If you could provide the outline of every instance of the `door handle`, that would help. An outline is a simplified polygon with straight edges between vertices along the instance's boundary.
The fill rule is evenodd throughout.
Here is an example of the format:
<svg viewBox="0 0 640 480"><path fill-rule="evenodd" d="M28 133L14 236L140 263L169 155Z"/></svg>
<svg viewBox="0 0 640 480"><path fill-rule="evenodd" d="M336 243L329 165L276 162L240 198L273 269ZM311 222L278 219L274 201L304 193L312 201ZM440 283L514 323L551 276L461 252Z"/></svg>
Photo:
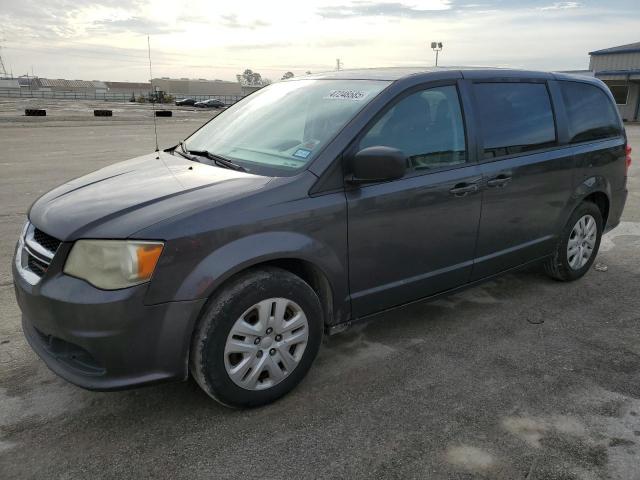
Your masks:
<svg viewBox="0 0 640 480"><path fill-rule="evenodd" d="M470 193L476 193L479 189L478 184L474 183L459 183L449 190L450 193L456 196L460 197L465 196Z"/></svg>
<svg viewBox="0 0 640 480"><path fill-rule="evenodd" d="M490 187L502 187L504 186L512 180L511 176L504 175L500 175L488 181L487 182L487 186Z"/></svg>

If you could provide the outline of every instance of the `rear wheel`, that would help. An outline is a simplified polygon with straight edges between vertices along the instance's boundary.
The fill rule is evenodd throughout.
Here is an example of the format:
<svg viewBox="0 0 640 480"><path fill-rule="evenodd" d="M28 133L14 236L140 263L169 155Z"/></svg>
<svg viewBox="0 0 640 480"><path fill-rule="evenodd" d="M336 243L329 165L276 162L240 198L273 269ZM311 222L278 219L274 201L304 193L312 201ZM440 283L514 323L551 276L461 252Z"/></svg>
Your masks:
<svg viewBox="0 0 640 480"><path fill-rule="evenodd" d="M583 202L573 213L563 231L553 256L545 264L545 270L548 275L557 280L564 281L571 281L582 277L589 269L594 261L598 251L601 239L603 227L602 215L596 204L589 202Z"/></svg>
<svg viewBox="0 0 640 480"><path fill-rule="evenodd" d="M308 371L319 349L322 335L322 311L319 299L311 287L298 277L284 270L276 268L265 268L243 274L231 282L209 301L195 333L191 353L191 371L198 384L213 398L228 406L245 407L258 406L274 401L294 388Z"/></svg>

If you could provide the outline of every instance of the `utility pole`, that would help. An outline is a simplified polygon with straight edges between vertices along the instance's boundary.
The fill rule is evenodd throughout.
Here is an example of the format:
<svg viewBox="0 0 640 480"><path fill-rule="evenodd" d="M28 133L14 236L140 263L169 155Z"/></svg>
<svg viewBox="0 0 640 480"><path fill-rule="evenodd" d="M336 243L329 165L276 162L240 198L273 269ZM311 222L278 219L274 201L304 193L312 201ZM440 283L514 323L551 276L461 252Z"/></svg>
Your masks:
<svg viewBox="0 0 640 480"><path fill-rule="evenodd" d="M442 51L443 47L443 43L441 42L431 42L431 48L436 54L435 61L435 65L437 68L438 64L438 56L440 51Z"/></svg>
<svg viewBox="0 0 640 480"><path fill-rule="evenodd" d="M336 70L339 71L341 70L341 61L338 57L336 60Z"/></svg>

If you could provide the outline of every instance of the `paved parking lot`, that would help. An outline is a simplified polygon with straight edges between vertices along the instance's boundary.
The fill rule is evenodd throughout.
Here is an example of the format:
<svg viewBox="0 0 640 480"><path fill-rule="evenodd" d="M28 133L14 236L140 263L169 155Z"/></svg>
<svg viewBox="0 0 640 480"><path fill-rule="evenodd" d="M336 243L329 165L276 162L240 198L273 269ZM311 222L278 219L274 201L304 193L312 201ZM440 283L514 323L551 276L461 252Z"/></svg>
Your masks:
<svg viewBox="0 0 640 480"><path fill-rule="evenodd" d="M92 119L86 106L42 120L15 116L22 106L0 107L0 474L1 478L294 478L569 479L640 479L640 166L640 126L628 126L636 158L629 183L630 194L621 226L606 237L597 260L609 269L591 272L578 283L557 284L534 270L507 276L445 299L398 309L326 341L310 374L292 394L263 409L233 411L213 403L192 381L114 393L91 393L69 385L50 372L24 342L10 274L11 255L28 206L42 193L66 180L153 149L153 126L147 110L112 120ZM168 146L189 134L212 114L203 112L159 120L160 146Z"/></svg>

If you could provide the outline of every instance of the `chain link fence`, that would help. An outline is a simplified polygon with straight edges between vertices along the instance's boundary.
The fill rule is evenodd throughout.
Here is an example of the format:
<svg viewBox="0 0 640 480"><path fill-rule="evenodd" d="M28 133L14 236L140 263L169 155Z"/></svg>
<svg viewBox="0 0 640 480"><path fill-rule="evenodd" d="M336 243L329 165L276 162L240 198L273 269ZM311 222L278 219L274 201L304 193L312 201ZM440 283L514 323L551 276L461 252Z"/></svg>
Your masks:
<svg viewBox="0 0 640 480"><path fill-rule="evenodd" d="M150 93L143 95L139 94L135 95L131 93L109 93L87 92L52 91L20 89L4 89L0 88L0 97L13 98L26 98L49 99L72 100L86 100L120 102L129 102L134 101L142 97L148 101ZM171 94L177 101L186 98L192 98L198 101L213 99L221 101L227 105L231 105L244 98L244 95L193 95Z"/></svg>

